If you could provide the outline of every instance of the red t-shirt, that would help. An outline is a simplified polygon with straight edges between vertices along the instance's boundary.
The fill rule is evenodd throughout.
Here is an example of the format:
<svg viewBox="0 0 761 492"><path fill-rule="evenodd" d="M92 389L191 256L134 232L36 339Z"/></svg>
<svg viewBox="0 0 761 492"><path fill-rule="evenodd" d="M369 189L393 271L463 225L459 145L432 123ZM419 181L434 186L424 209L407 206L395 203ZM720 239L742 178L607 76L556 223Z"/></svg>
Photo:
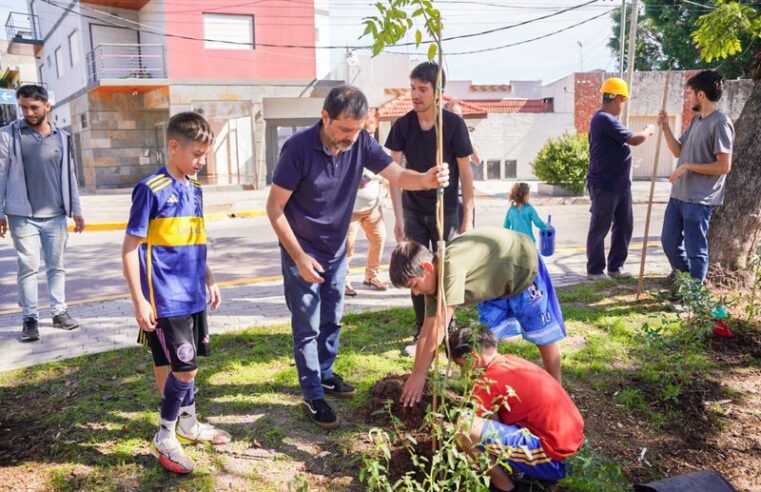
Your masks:
<svg viewBox="0 0 761 492"><path fill-rule="evenodd" d="M481 407L476 410L480 416L496 410L500 422L510 425L517 425L526 428L541 440L543 448L548 456L558 462L576 453L584 442L583 419L575 405L560 383L542 368L535 364L513 355L498 355L488 366L476 383L474 389L474 397Z"/></svg>

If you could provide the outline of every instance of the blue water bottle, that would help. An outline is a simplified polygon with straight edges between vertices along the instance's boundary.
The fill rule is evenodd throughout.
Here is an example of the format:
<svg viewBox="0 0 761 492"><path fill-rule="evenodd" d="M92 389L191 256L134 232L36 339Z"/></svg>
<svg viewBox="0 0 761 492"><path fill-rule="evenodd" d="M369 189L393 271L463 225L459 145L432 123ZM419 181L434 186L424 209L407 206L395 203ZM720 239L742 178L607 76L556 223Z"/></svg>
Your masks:
<svg viewBox="0 0 761 492"><path fill-rule="evenodd" d="M551 215L548 216L547 224L548 228L544 231L540 231L540 251L542 256L548 257L553 255L555 248L555 228L551 224Z"/></svg>

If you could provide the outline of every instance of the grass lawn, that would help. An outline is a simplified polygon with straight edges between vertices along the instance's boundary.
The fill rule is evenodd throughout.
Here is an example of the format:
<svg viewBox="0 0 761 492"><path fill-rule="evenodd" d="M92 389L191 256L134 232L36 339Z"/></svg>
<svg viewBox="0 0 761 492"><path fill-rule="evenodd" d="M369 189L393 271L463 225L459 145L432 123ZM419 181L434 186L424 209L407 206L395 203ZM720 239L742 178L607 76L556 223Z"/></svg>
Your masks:
<svg viewBox="0 0 761 492"><path fill-rule="evenodd" d="M140 348L104 353L0 374L0 489L17 490L366 490L357 480L362 454L368 451L367 431L372 425L369 391L375 382L390 374L404 374L410 370L412 360L401 355L400 350L408 342L413 319L410 308L345 316L337 372L358 385L358 397L333 401L343 425L328 433L308 423L303 417L288 325L256 327L234 334L215 336L212 357L202 358L197 382L199 415L233 433L233 443L218 448L188 447L188 453L197 463L196 473L188 477L173 476L164 471L147 452L147 441L157 427L159 396L154 386L150 354ZM626 482L639 482L707 468L721 470L740 491L760 490L761 437L761 328L756 324L732 320L733 340L705 338L668 311L668 304L648 296L635 303L633 284L606 282L561 289L560 296L569 335L563 346L564 384L584 416L589 442L576 461L576 475L566 480L562 490L588 491L627 490ZM537 348L523 342L501 343L500 350L539 360ZM462 309L456 314L462 323L476 317L474 309Z"/></svg>

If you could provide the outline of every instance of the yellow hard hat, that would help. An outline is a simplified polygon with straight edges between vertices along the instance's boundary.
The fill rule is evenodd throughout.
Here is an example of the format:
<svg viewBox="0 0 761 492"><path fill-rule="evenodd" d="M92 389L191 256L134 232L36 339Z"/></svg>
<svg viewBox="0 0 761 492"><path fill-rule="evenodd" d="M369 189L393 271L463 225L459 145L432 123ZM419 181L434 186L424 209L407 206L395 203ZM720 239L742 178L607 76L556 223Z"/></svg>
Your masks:
<svg viewBox="0 0 761 492"><path fill-rule="evenodd" d="M627 83L623 79L616 77L611 77L604 81L600 89L600 93L605 94L621 95L629 99L629 89Z"/></svg>

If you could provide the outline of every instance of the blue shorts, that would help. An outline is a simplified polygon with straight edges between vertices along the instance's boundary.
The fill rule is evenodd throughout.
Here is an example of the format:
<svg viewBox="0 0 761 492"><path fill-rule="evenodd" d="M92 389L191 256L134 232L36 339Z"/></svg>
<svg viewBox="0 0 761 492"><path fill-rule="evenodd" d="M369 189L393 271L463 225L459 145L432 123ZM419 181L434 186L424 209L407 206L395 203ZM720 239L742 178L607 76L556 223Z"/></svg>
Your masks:
<svg viewBox="0 0 761 492"><path fill-rule="evenodd" d="M498 340L521 334L525 340L538 345L546 345L561 340L567 336L562 314L551 278L540 256L538 262L538 274L531 286L521 293L508 298L501 298L483 302L478 305L480 323L484 324L490 328Z"/></svg>
<svg viewBox="0 0 761 492"><path fill-rule="evenodd" d="M560 480L566 476L566 464L560 461L556 461L547 456L542 447L540 440L527 429L516 425L507 425L494 420L486 420L483 427L479 449L488 453L510 467L513 473L521 472L528 476L547 481L555 482Z"/></svg>

